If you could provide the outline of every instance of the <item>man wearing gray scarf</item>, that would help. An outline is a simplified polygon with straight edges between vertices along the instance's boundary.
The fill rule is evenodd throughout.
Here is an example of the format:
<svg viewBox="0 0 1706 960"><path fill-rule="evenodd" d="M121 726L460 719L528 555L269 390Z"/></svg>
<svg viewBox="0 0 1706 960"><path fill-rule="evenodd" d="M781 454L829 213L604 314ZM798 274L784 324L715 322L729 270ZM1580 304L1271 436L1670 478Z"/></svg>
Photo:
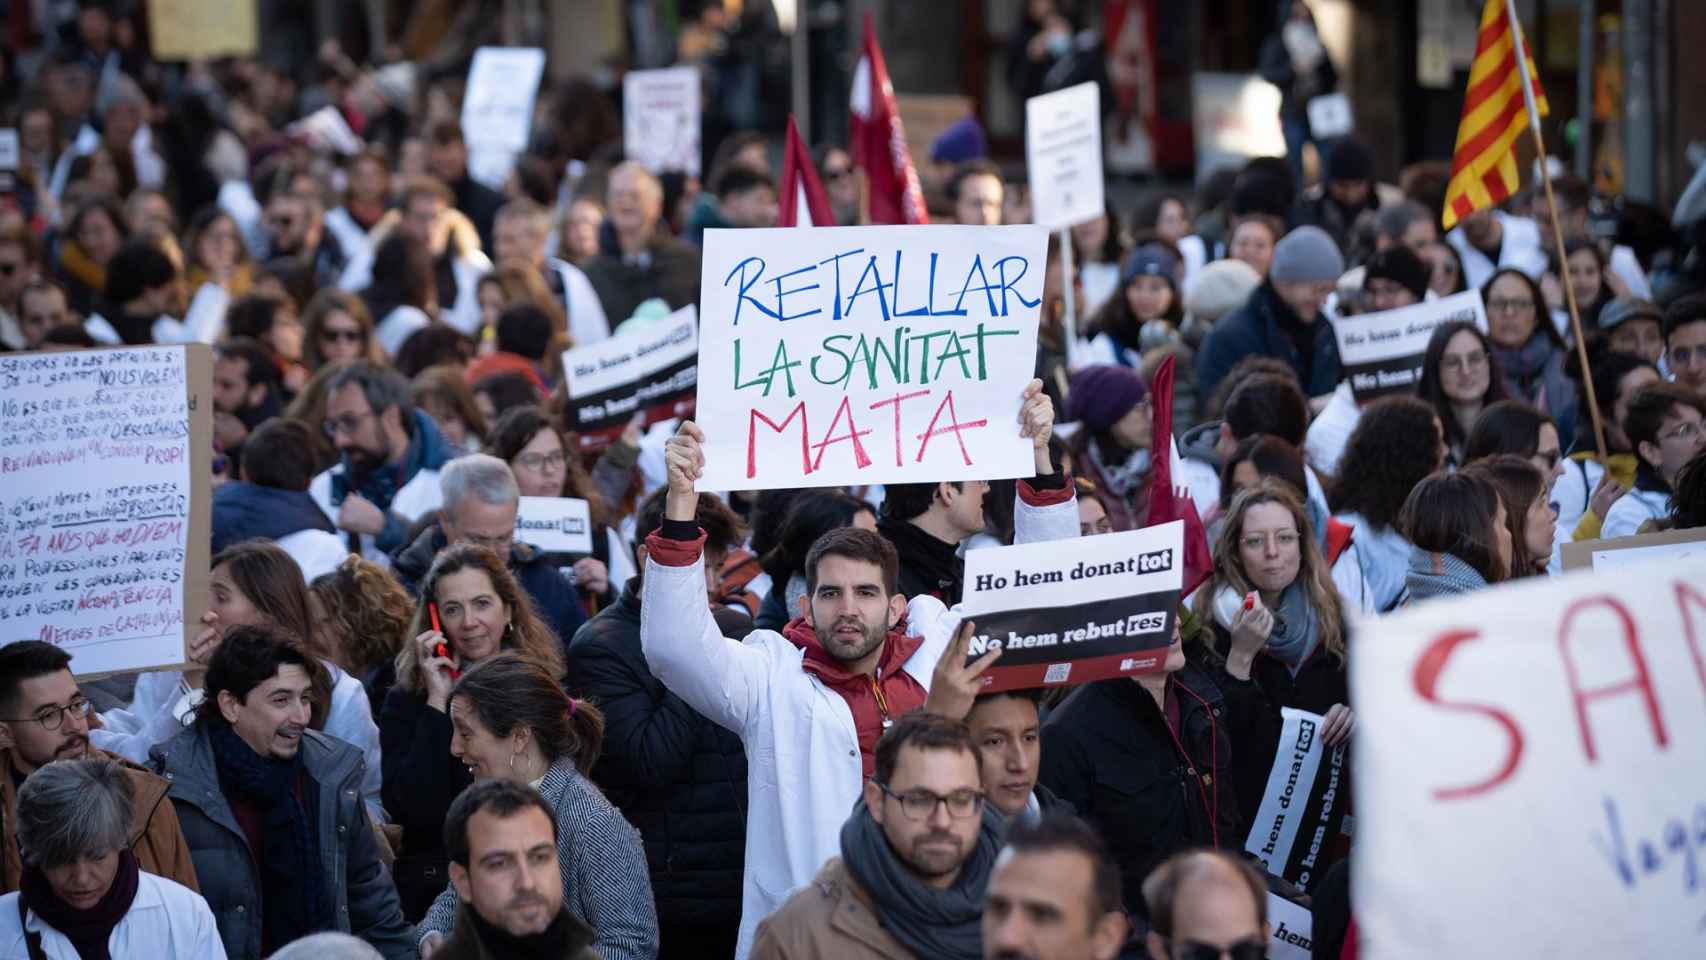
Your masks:
<svg viewBox="0 0 1706 960"><path fill-rule="evenodd" d="M801 960L805 958L859 958L977 960L982 956L981 903L998 851L1001 816L985 803L979 772L979 755L965 723L918 711L902 716L877 742L875 775L866 785L840 835L841 857L828 860L811 884L799 890L757 928L750 960Z"/></svg>

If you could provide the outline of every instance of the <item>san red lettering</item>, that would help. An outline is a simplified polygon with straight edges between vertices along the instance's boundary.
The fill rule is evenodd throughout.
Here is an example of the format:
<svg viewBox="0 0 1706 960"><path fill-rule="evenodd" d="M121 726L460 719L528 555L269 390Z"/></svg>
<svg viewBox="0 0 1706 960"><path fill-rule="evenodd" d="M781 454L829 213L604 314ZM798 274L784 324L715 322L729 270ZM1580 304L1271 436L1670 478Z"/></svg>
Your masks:
<svg viewBox="0 0 1706 960"><path fill-rule="evenodd" d="M1668 743L1663 716L1659 707L1634 620L1623 604L1614 597L1606 595L1586 598L1573 602L1566 611L1560 626L1558 641L1572 695L1584 751L1590 763L1597 762L1597 751L1587 711L1589 704L1596 700L1620 696L1633 691L1640 694L1647 710L1658 746L1663 749ZM1572 649L1574 637L1571 627L1579 613L1601 606L1613 613L1620 622L1623 642L1632 661L1634 675L1629 679L1595 688L1583 688ZM1589 638L1600 638L1603 634L1596 630L1588 633Z"/></svg>
<svg viewBox="0 0 1706 960"><path fill-rule="evenodd" d="M1507 747L1504 762L1492 776L1479 782L1435 789L1433 795L1436 800L1444 801L1464 799L1489 792L1510 778L1517 768L1524 748L1524 738L1520 727L1510 714L1494 706L1464 701L1447 701L1440 696L1438 689L1440 677L1451 657L1460 645L1480 637L1480 632L1475 630L1458 630L1444 633L1427 646L1417 661L1412 680L1418 695L1432 704L1446 710L1479 714L1499 725L1506 737Z"/></svg>

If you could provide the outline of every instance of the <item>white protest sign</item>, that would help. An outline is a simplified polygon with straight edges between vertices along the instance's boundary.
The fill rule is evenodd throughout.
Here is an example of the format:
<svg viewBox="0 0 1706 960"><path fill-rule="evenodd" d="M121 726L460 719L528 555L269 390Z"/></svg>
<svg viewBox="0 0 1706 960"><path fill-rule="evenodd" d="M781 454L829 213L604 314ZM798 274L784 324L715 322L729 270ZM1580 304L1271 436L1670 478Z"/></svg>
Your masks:
<svg viewBox="0 0 1706 960"><path fill-rule="evenodd" d="M1351 133L1355 124L1349 97L1343 93L1331 93L1313 97L1308 103L1306 109L1312 137L1321 140L1328 140Z"/></svg>
<svg viewBox="0 0 1706 960"><path fill-rule="evenodd" d="M1567 571L1589 567L1598 572L1605 572L1658 561L1681 562L1706 557L1706 528L1691 528L1616 538L1564 543L1561 552L1562 568Z"/></svg>
<svg viewBox="0 0 1706 960"><path fill-rule="evenodd" d="M561 358L566 380L568 428L579 436L582 449L595 449L611 442L635 415L644 411L647 424L685 414L689 409L697 375L698 323L697 309L689 304L655 324L640 326L610 338L565 351Z"/></svg>
<svg viewBox="0 0 1706 960"><path fill-rule="evenodd" d="M701 132L701 110L699 72L694 67L674 67L665 69L628 71L623 78L624 114L624 151L627 158L639 162L654 173L681 171L697 177L700 171Z"/></svg>
<svg viewBox="0 0 1706 960"><path fill-rule="evenodd" d="M549 553L591 554L593 549L589 507L587 500L573 498L524 496L519 498L515 539L534 546Z"/></svg>
<svg viewBox="0 0 1706 960"><path fill-rule="evenodd" d="M1032 443L1018 432L1021 394L1033 371L1047 236L1041 226L904 226L707 230L703 256L697 420L707 436L701 490L731 490L1030 477L1035 469Z"/></svg>
<svg viewBox="0 0 1706 960"><path fill-rule="evenodd" d="M468 148L468 170L475 179L495 188L501 188L517 155L526 148L532 125L535 98L545 67L545 52L539 48L481 47L475 51L466 83L460 123Z"/></svg>
<svg viewBox="0 0 1706 960"><path fill-rule="evenodd" d="M1313 916L1308 908L1269 891L1267 895L1268 917L1270 932L1268 960L1311 960L1313 941Z"/></svg>
<svg viewBox="0 0 1706 960"><path fill-rule="evenodd" d="M1471 321L1484 332L1487 328L1485 312L1478 289L1391 310L1342 317L1331 322L1338 345L1342 372L1359 404L1390 394L1413 394L1420 381L1429 339L1437 325L1460 321Z"/></svg>
<svg viewBox="0 0 1706 960"><path fill-rule="evenodd" d="M20 165L20 144L18 131L14 128L0 129L0 171L16 171Z"/></svg>
<svg viewBox="0 0 1706 960"><path fill-rule="evenodd" d="M1092 81L1026 100L1026 141L1027 165L1034 222L1054 231L1093 219L1105 213L1101 139L1101 121L1098 85Z"/></svg>
<svg viewBox="0 0 1706 960"><path fill-rule="evenodd" d="M966 553L964 613L977 624L968 652L971 660L999 648L1003 654L982 676L985 692L1080 683L1111 677L1155 672L1163 668L1171 647L1182 584L1182 520L1136 530L1098 535L1066 542L1045 542L980 549Z"/></svg>
<svg viewBox="0 0 1706 960"><path fill-rule="evenodd" d="M1318 881L1337 838L1348 795L1345 746L1328 749L1319 735L1324 722L1323 716L1284 706L1280 739L1263 798L1246 840L1246 851L1261 862L1266 871L1310 891Z"/></svg>
<svg viewBox="0 0 1706 960"><path fill-rule="evenodd" d="M1706 846L1706 560L1606 573L1577 572L1420 604L1358 627L1349 668L1358 724L1353 742L1358 819L1352 890L1364 956L1374 959L1538 956L1677 957L1706 955L1700 861Z"/></svg>
<svg viewBox="0 0 1706 960"><path fill-rule="evenodd" d="M72 654L72 670L80 676L181 666L190 632L197 629L207 596L212 438L211 351L200 344L62 353L0 354L0 640L36 639L59 645Z"/></svg>

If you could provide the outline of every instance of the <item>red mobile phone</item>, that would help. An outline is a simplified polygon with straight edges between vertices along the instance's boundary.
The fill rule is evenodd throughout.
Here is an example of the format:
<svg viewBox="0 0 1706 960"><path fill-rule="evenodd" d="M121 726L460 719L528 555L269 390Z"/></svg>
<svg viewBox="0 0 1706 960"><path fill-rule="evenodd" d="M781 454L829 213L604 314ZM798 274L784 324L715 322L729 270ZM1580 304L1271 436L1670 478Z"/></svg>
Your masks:
<svg viewBox="0 0 1706 960"><path fill-rule="evenodd" d="M442 629L439 616L435 602L429 602L428 609L433 630L442 634ZM451 654L449 646L441 641L435 648L435 656L449 658ZM458 679L462 673L459 669L451 668L449 672L452 679Z"/></svg>

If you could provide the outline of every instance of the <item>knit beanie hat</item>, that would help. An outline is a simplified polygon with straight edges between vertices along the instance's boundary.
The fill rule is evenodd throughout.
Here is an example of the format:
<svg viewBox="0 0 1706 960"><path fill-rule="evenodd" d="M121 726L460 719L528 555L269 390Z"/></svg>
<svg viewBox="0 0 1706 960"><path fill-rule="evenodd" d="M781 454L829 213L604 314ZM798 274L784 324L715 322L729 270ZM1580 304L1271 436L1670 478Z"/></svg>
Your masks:
<svg viewBox="0 0 1706 960"><path fill-rule="evenodd" d="M1284 236L1275 247L1269 275L1273 281L1282 283L1325 282L1335 281L1344 271L1344 261L1332 237L1319 227L1307 225L1293 230Z"/></svg>
<svg viewBox="0 0 1706 960"><path fill-rule="evenodd" d="M1627 322L1638 319L1649 319L1663 326L1663 314L1656 306L1647 300L1626 296L1619 296L1607 303L1600 312L1598 318L1598 328L1608 332Z"/></svg>
<svg viewBox="0 0 1706 960"><path fill-rule="evenodd" d="M1110 363L1086 366L1073 374L1069 385L1067 409L1068 420L1082 422L1085 428L1093 432L1104 432L1146 398L1147 389L1140 375L1130 368Z"/></svg>
<svg viewBox="0 0 1706 960"><path fill-rule="evenodd" d="M1324 181L1365 181L1373 179L1373 162L1371 153L1361 142L1352 137L1346 136L1333 141L1327 152Z"/></svg>
<svg viewBox="0 0 1706 960"><path fill-rule="evenodd" d="M981 126L975 117L967 116L947 127L930 146L929 157L932 162L954 164L987 157L989 152L987 138Z"/></svg>
<svg viewBox="0 0 1706 960"><path fill-rule="evenodd" d="M1157 276L1165 278L1176 288L1178 283L1178 260L1167 248L1157 243L1147 243L1136 248L1128 256L1121 273L1121 288L1128 286L1137 276Z"/></svg>
<svg viewBox="0 0 1706 960"><path fill-rule="evenodd" d="M1431 275L1430 268L1410 248L1400 245L1395 245L1373 255L1365 265L1364 286L1371 280L1378 278L1393 281L1410 291L1418 301L1425 299Z"/></svg>
<svg viewBox="0 0 1706 960"><path fill-rule="evenodd" d="M1227 314L1241 307L1261 284L1262 278L1253 267L1241 260L1223 259L1204 265L1194 276L1184 300L1185 311L1197 322L1211 325Z"/></svg>

